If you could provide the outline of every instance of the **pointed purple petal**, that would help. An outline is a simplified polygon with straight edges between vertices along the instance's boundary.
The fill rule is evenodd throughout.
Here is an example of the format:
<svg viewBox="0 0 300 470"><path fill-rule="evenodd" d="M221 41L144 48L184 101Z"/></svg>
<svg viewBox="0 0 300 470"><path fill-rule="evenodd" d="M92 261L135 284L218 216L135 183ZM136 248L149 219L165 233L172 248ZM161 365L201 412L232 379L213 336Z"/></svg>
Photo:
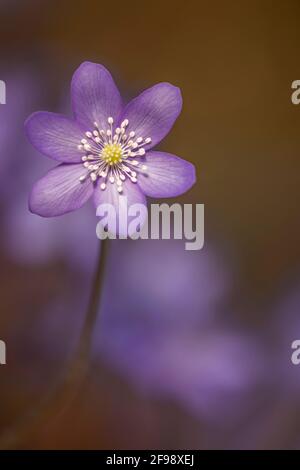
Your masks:
<svg viewBox="0 0 300 470"><path fill-rule="evenodd" d="M94 122L98 123L100 129L107 129L108 125L107 121L108 117L113 117L116 121L119 116L122 109L122 101L118 90L111 75L106 68L99 64L88 62L83 62L75 72L72 79L71 89L72 101L72 105L76 120L86 127L86 131L90 131L94 126Z"/></svg>
<svg viewBox="0 0 300 470"><path fill-rule="evenodd" d="M156 198L167 197L174 197L184 193L192 187L195 182L195 169L194 165L174 155L164 152L148 151L143 161L147 168L145 173L140 172L138 175L138 184L145 195Z"/></svg>
<svg viewBox="0 0 300 470"><path fill-rule="evenodd" d="M25 123L25 130L30 141L35 148L42 153L51 158L58 161L68 163L73 163L80 162L83 153L78 150L78 146L82 138L85 137L83 129L75 122L61 115L47 112L36 112L29 117Z"/></svg>
<svg viewBox="0 0 300 470"><path fill-rule="evenodd" d="M116 184L111 184L108 180L107 186L105 190L101 190L100 185L101 181L100 180L94 192L94 203L97 208L102 204L110 204L114 207L116 212L116 216L118 220L122 219L128 212L131 206L135 204L141 204L146 208L146 199L144 195L141 191L136 183L132 183L129 179L126 179L123 184L123 189L122 193L118 193ZM118 227L117 223L117 234L125 236L128 234L130 235L133 233L129 230L128 232L124 227ZM128 220L128 226L132 219L129 215ZM124 196L128 197L125 205ZM120 200L120 195L122 197Z"/></svg>
<svg viewBox="0 0 300 470"><path fill-rule="evenodd" d="M93 192L94 187L89 177L83 182L79 182L79 178L87 174L87 170L80 164L61 164L48 172L45 176L35 183L30 195L29 204L30 211L44 217L51 217L61 215L79 208L89 199Z"/></svg>
<svg viewBox="0 0 300 470"><path fill-rule="evenodd" d="M146 90L128 104L123 111L119 123L128 118L129 124L125 132L135 131L137 137L151 138L151 143L146 148L150 149L163 139L169 132L180 112L182 107L182 99L180 89L168 83L160 83Z"/></svg>

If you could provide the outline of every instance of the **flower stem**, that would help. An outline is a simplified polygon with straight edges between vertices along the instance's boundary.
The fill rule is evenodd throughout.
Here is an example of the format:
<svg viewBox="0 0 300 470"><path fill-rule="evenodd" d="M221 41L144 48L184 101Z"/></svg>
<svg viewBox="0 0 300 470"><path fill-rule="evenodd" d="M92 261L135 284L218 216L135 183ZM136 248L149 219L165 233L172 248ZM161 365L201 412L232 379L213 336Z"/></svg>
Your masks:
<svg viewBox="0 0 300 470"><path fill-rule="evenodd" d="M97 318L98 313L101 300L101 295L103 290L104 274L106 264L108 240L102 240L97 266L94 278L88 307L78 346L77 351L73 359L73 363L69 370L69 378L85 375L88 367L92 337Z"/></svg>
<svg viewBox="0 0 300 470"><path fill-rule="evenodd" d="M101 242L101 248L99 252L99 257L93 283L89 302L84 323L76 351L62 380L46 394L34 409L29 410L21 420L16 423L0 436L0 450L7 449L17 448L27 436L32 433L44 423L60 414L70 402L80 387L88 371L91 346L93 333L97 318L103 290L104 273L106 264L108 239Z"/></svg>

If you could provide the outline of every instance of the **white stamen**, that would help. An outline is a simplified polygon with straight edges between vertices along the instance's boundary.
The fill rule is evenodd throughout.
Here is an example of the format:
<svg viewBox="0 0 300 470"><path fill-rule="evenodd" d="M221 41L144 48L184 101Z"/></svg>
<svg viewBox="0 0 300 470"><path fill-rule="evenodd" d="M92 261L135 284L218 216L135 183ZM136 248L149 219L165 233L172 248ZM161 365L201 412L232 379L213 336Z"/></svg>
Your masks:
<svg viewBox="0 0 300 470"><path fill-rule="evenodd" d="M121 124L121 128L122 126L123 128L128 126L129 121L127 120L129 119L125 119Z"/></svg>
<svg viewBox="0 0 300 470"><path fill-rule="evenodd" d="M124 119L119 127L114 128L114 118L110 115L107 119L107 125L101 130L98 123L94 121L94 128L85 132L85 138L81 139L80 143L78 146L78 151L86 150L87 154L81 157L82 164L87 170L87 174L79 177L80 182L86 181L87 176L92 182L96 182L98 178L103 178L102 182L100 185L101 190L105 190L107 186L107 177L111 184L115 184L119 193L123 192L123 182L128 178L132 183L136 183L140 173L148 169L146 165L140 165L141 161L138 159L146 154L144 146L152 141L150 137L145 138L141 136L137 137L133 129L128 135L125 131L129 123L129 119ZM136 172L134 167L138 167Z"/></svg>

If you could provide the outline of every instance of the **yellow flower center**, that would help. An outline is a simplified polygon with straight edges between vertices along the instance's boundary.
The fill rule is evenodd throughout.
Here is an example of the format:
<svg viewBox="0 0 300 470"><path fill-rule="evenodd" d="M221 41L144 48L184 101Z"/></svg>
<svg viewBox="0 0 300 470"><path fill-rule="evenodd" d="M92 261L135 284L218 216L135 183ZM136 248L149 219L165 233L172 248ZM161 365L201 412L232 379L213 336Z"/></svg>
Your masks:
<svg viewBox="0 0 300 470"><path fill-rule="evenodd" d="M122 149L120 145L121 144L106 144L103 149L101 155L104 161L110 165L114 165L120 163L122 160Z"/></svg>

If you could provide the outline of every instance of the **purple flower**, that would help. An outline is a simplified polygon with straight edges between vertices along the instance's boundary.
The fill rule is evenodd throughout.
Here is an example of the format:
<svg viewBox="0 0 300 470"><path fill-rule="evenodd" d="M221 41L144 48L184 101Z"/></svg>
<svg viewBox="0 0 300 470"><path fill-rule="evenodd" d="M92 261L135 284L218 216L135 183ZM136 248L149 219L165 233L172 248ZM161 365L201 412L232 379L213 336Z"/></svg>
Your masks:
<svg viewBox="0 0 300 470"><path fill-rule="evenodd" d="M185 331L156 332L151 329L134 328L123 325L123 329L115 330L112 343L104 352L105 359L139 389L145 393L157 397L172 398L184 407L200 417L228 426L247 414L257 399L255 392L263 387L263 375L265 371L261 363L261 352L257 343L252 337L245 335L241 332L217 327L199 332Z"/></svg>
<svg viewBox="0 0 300 470"><path fill-rule="evenodd" d="M193 165L171 154L152 150L169 132L181 110L182 102L180 90L168 83L160 83L148 89L124 106L119 92L109 72L101 65L85 62L78 68L73 77L71 86L72 104L74 119L69 119L61 115L45 112L37 112L29 117L25 125L28 137L35 148L44 154L61 163L35 184L30 196L29 207L32 212L45 217L58 216L79 208L92 196L96 207L103 203L113 203L117 211L119 195L127 196L128 205L136 203L146 204L145 196L161 198L177 196L188 190L195 183L195 171Z"/></svg>
<svg viewBox="0 0 300 470"><path fill-rule="evenodd" d="M106 285L99 322L94 339L94 356L99 357L126 378L136 389L153 397L173 400L198 417L227 426L235 423L253 410L260 395L256 393L265 387L265 364L261 346L256 338L234 325L228 308L234 282L234 271L220 251L209 245L197 252L185 252L182 241L144 240L125 242L127 249L123 249L121 240L114 244L114 249L111 253Z"/></svg>

